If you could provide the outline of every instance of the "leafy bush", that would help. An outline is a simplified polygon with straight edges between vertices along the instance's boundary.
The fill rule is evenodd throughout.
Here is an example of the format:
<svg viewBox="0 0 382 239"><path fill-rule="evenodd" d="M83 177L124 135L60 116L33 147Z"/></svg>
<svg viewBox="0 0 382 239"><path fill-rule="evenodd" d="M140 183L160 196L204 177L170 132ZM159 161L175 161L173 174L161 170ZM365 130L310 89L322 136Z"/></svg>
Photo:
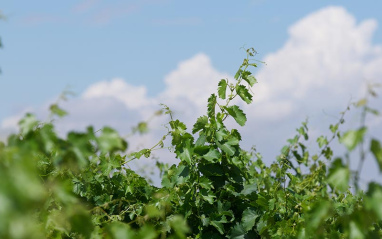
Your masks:
<svg viewBox="0 0 382 239"><path fill-rule="evenodd" d="M382 200L382 185L370 182L367 191L361 190L358 185L360 171L367 152L372 153L382 171L382 149L379 139L372 139L367 150L367 127L363 122L360 128L342 133L338 129L344 121L345 112L336 124L330 125L331 137L320 136L317 141L321 153L313 156L305 143L309 136L306 121L298 129L295 137L288 139L276 161L268 167L256 151L248 152L240 147L241 136L238 130L226 128L225 121L230 116L242 127L246 122L246 115L232 100L237 98L249 104L253 101L251 88L257 81L247 68L257 66L251 59L255 51L248 48L246 57L235 76L235 82L231 83L225 78L218 83L218 92L208 97L207 114L198 118L189 132L185 124L172 117L170 109L165 106L163 111L171 117L166 135L153 147L126 156L127 143L113 128L105 127L97 132L90 126L83 132L69 132L64 140L55 133L53 123L41 123L31 114L27 114L19 123L21 133L10 135L6 143L0 143L0 238L202 238L381 238ZM127 163L143 156L149 157L152 150L163 147L165 137L170 137L174 152L179 161L177 165L157 164L162 173L162 188L157 188L129 168ZM337 138L347 149L346 156L360 146L360 166L355 173L342 158L334 158L330 143ZM356 104L363 109L362 117L377 111L369 109L366 98ZM65 112L56 105L50 107L53 114L64 116ZM142 122L136 130L146 131L147 124ZM370 89L371 96L376 93Z"/></svg>

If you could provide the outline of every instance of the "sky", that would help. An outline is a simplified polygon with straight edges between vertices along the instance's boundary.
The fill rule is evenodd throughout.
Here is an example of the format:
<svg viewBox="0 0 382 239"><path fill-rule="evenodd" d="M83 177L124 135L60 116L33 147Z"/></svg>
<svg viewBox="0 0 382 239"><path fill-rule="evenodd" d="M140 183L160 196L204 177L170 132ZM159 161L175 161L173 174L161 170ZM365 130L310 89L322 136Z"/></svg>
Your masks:
<svg viewBox="0 0 382 239"><path fill-rule="evenodd" d="M148 119L164 103L174 111L176 117L182 120L191 128L197 117L205 114L207 97L216 91L218 81L223 78L231 79L245 56L244 47L254 47L258 53L255 58L266 63L252 70L259 82L253 88L255 102L251 105L240 105L247 114L248 121L245 127L239 129L243 136L243 147L249 149L254 145L268 163L272 163L282 147L304 120L308 118L311 138L308 144L314 152L319 152L315 138L322 134L330 136L328 127L339 120L340 114L350 103L364 97L367 83L382 83L382 17L380 13L382 2L369 0L361 1L284 1L278 0L218 1L184 1L162 0L121 1L115 0L20 1L3 1L0 10L7 20L0 22L0 36L4 45L0 52L0 140L17 131L17 122L27 112L33 112L42 120L48 120L47 110L50 104L56 102L62 92L68 89L76 93L68 101L59 103L69 112L69 116L57 121L57 129L63 135L70 130L84 130L87 125L98 127L109 125L117 129L122 135L128 135L134 125L141 120ZM150 124L150 134L128 139L131 150L154 145L165 131L166 117L156 117ZM361 175L364 183L373 180L382 181L376 165L369 156ZM379 116L366 118L369 125L368 138L382 138L382 120ZM360 116L358 109L353 109L345 118L344 130L359 127ZM173 155L167 152L157 152L161 161L176 163ZM371 106L382 111L381 97L370 101ZM142 160L137 163L142 167L152 164L152 160ZM333 146L341 153L344 147L333 141ZM351 164L356 167L357 152L354 153ZM229 127L240 127L229 121Z"/></svg>

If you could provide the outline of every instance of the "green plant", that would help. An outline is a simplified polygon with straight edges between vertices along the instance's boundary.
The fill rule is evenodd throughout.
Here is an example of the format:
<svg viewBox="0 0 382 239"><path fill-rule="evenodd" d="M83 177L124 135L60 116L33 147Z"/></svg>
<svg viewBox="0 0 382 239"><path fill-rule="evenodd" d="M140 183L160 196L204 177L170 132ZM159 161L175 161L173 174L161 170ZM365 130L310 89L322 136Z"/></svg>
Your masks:
<svg viewBox="0 0 382 239"><path fill-rule="evenodd" d="M19 123L20 133L9 136L6 143L0 144L0 238L186 238L380 238L382 234L381 226L382 212L382 185L372 182L364 193L358 186L359 176L367 150L371 153L382 170L382 148L378 139L371 139L369 149L365 149L367 127L363 119L360 128L341 133L338 128L344 123L345 111L336 124L330 126L331 137L321 136L317 139L319 154L312 154L304 142L309 139L307 122L297 129L296 137L289 139L275 162L268 167L264 163L260 154L254 150L248 152L240 147L241 136L238 130L226 128L225 121L230 116L242 127L246 122L246 114L232 101L236 98L248 104L252 102L252 87L257 82L248 67L257 67L256 62L251 59L256 52L251 48L236 74L234 84L223 78L219 83L217 94L212 94L207 101L207 113L197 119L190 132L186 125L173 117L170 109L165 105L162 112L170 116L167 133L155 146L126 155L127 143L115 130L106 127L96 132L91 126L83 132L69 132L65 139L56 135L53 123L41 123L32 114L27 114ZM153 150L163 148L166 137L171 137L171 144L179 163L172 165L157 163L162 175L162 188L155 187L128 167L128 162L150 156ZM337 138L346 146L349 154L357 147L361 148L360 165L356 173L351 171L349 163L338 157L332 160L334 153L329 144ZM366 97L355 105L363 108L362 119L369 113L377 114L376 110L369 109ZM61 117L67 113L55 103L50 109L53 115ZM142 133L147 132L147 121L140 124L133 130ZM376 95L371 87L369 95Z"/></svg>

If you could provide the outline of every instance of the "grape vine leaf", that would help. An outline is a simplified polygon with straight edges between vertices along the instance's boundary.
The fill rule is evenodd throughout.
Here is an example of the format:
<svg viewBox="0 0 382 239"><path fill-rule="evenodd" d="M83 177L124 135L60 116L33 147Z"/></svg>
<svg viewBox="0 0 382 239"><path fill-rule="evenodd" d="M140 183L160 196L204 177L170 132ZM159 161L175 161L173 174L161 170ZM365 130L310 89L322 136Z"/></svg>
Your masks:
<svg viewBox="0 0 382 239"><path fill-rule="evenodd" d="M259 216L255 211L249 208L247 208L243 213L241 221L242 221L242 225L245 231L249 231L250 230L254 227L256 220Z"/></svg>
<svg viewBox="0 0 382 239"><path fill-rule="evenodd" d="M381 145L379 141L375 139L372 139L370 146L370 150L374 156L377 161L377 162L379 166L380 172L382 172L382 149Z"/></svg>
<svg viewBox="0 0 382 239"><path fill-rule="evenodd" d="M248 104L250 104L252 101L252 97L253 97L252 95L244 85L238 85L236 88L237 95L238 94L241 98L241 99L247 103Z"/></svg>
<svg viewBox="0 0 382 239"><path fill-rule="evenodd" d="M226 99L226 93L227 85L227 81L224 79L222 79L218 84L218 94L219 98L224 99Z"/></svg>
<svg viewBox="0 0 382 239"><path fill-rule="evenodd" d="M211 119L215 119L215 108L217 101L216 96L217 95L213 94L208 98L207 111L208 117Z"/></svg>
<svg viewBox="0 0 382 239"><path fill-rule="evenodd" d="M339 190L343 192L347 190L349 186L348 184L350 176L350 173L349 168L344 166L340 158L337 158L333 163L331 168L330 168L327 181L330 184Z"/></svg>
<svg viewBox="0 0 382 239"><path fill-rule="evenodd" d="M244 239L245 237L246 232L244 228L241 224L237 223L236 224L231 231L229 237L231 239Z"/></svg>
<svg viewBox="0 0 382 239"><path fill-rule="evenodd" d="M18 124L19 124L20 128L21 134L25 136L25 135L34 130L33 129L38 125L38 122L36 118L33 114L28 113L23 117L25 118L22 118Z"/></svg>
<svg viewBox="0 0 382 239"><path fill-rule="evenodd" d="M207 116L202 116L200 117L199 117L193 127L192 132L194 134L204 128L208 122L208 120Z"/></svg>
<svg viewBox="0 0 382 239"><path fill-rule="evenodd" d="M104 127L100 136L97 138L98 144L102 152L106 153L107 152L118 150L124 151L127 147L127 143L123 140L115 130L109 127Z"/></svg>
<svg viewBox="0 0 382 239"><path fill-rule="evenodd" d="M225 107L223 108L227 110L228 114L232 116L237 123L241 126L244 126L247 120L246 115L237 105L232 105L234 106Z"/></svg>
<svg viewBox="0 0 382 239"><path fill-rule="evenodd" d="M218 150L211 148L213 149L208 150L210 151L204 155L203 154L203 158L207 160L207 161L214 162L215 162L215 160L220 158L221 156L220 152Z"/></svg>
<svg viewBox="0 0 382 239"><path fill-rule="evenodd" d="M340 142L346 146L349 151L350 151L354 150L357 145L362 141L365 133L366 133L367 129L366 127L363 127L357 130L350 130L344 133L344 135L340 138Z"/></svg>

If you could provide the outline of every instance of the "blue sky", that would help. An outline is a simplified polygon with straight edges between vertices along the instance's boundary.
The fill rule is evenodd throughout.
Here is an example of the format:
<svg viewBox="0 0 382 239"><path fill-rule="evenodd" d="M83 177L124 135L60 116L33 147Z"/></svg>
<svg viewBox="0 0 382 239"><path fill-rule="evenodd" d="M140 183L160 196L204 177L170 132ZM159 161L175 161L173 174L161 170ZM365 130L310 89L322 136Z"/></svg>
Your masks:
<svg viewBox="0 0 382 239"><path fill-rule="evenodd" d="M178 112L178 116L191 125L195 115L203 114L206 97L214 91L217 81L222 77L231 78L244 56L242 46L255 48L258 52L257 58L267 63L255 71L260 84L254 88L256 102L253 107L243 106L248 111L249 123L243 130L246 140L255 143L271 162L285 141L305 118L309 116L312 126L312 133L315 137L324 132L329 123L333 123L350 100L360 98L366 82L382 82L382 30L380 26L382 22L382 1L273 1L263 0L241 1L190 1L154 0L129 1L73 0L55 2L46 1L4 1L0 9L8 20L0 22L0 34L4 47L0 52L0 66L2 70L0 77L0 133L3 137L14 129L18 119L27 111L32 111L44 119L48 105L56 100L59 94L68 87L78 95L65 104L71 115L59 123L62 131L73 128L79 129L89 124L100 126L108 124L126 133L134 122L147 117L158 108L159 103L166 103ZM154 142L160 131L162 121L158 120L157 126L153 126L152 134L144 137L143 142ZM373 127L370 134L382 135L381 119L370 120ZM349 117L349 128L357 125L357 112ZM373 104L377 108L382 109L381 99L377 99Z"/></svg>

